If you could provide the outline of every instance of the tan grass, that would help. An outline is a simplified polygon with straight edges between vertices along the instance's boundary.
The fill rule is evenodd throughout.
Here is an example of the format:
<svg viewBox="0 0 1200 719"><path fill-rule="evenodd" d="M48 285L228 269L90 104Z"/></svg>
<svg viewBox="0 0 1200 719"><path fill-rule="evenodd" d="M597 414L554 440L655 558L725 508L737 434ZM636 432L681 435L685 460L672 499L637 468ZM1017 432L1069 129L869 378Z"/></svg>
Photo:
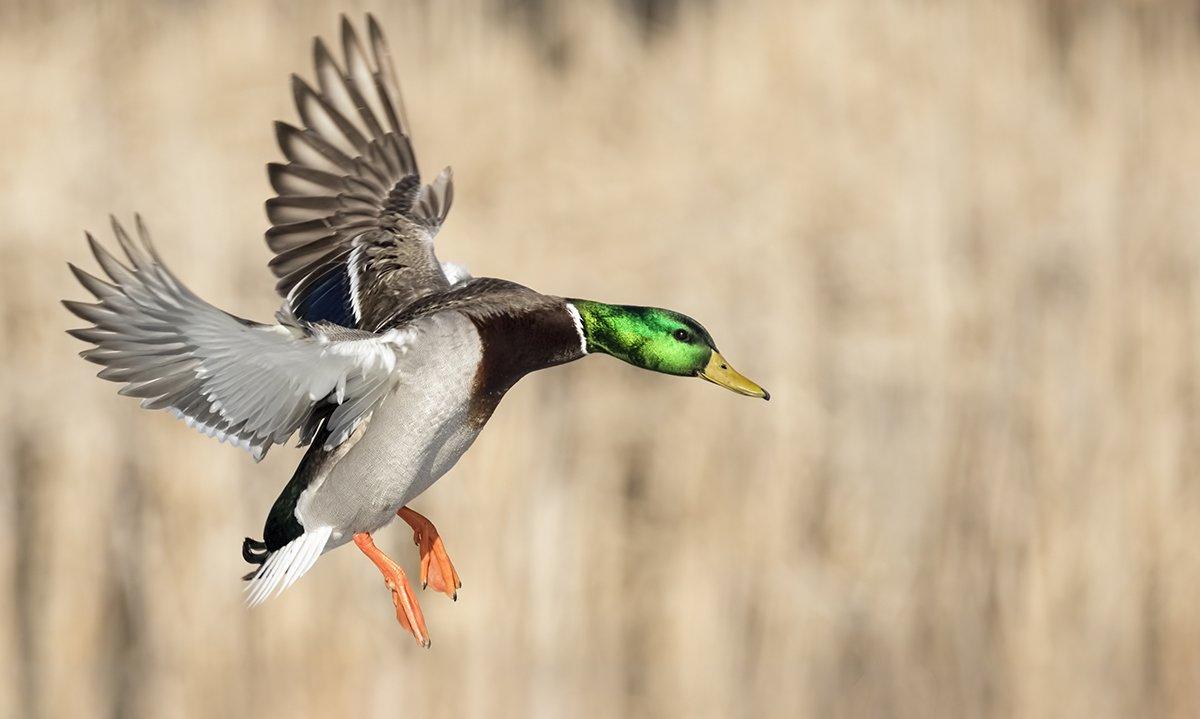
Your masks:
<svg viewBox="0 0 1200 719"><path fill-rule="evenodd" d="M63 263L87 260L80 228L105 231L105 213L143 211L165 255L198 292L234 312L265 319L275 308L261 237L272 119L290 117L286 73L307 70L309 35L333 33L340 2L259 5L219 0L198 4L0 7L0 447L0 716L849 717L1015 716L1060 717L1194 716L1200 712L1200 391L1196 352L1200 331L1200 43L1182 3L724 2L685 8L651 44L608 5L551 5L568 62L556 71L517 21L469 0L379 9L397 56L424 168L455 164L459 202L440 240L442 256L555 293L678 308L702 319L734 364L773 391L770 405L595 358L527 379L510 395L465 461L415 505L441 527L466 584L457 605L424 594L434 649L419 652L396 625L376 571L352 550L333 553L287 595L252 613L241 608L239 539L254 534L299 454L277 449L261 466L121 397L77 357L58 298L80 296ZM396 526L379 541L413 567L410 537Z"/></svg>

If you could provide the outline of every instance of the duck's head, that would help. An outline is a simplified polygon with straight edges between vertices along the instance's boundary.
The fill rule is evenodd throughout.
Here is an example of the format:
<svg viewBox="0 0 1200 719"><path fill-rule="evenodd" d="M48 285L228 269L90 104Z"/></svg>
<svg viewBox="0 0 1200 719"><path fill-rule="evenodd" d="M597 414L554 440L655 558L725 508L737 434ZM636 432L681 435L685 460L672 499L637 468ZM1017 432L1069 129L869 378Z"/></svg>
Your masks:
<svg viewBox="0 0 1200 719"><path fill-rule="evenodd" d="M671 375L699 377L743 395L769 400L770 396L767 391L732 368L718 351L710 334L695 320L680 313L662 308L607 304L588 300L568 299L569 306L577 312L587 352L607 354L642 368Z"/></svg>

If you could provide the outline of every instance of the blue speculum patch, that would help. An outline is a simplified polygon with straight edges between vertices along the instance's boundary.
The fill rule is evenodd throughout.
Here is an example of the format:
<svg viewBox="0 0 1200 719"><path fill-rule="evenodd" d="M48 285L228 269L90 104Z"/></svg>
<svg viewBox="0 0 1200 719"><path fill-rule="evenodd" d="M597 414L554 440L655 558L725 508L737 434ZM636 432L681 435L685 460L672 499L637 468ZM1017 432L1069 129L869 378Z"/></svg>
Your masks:
<svg viewBox="0 0 1200 719"><path fill-rule="evenodd" d="M309 285L296 300L293 308L298 317L309 322L318 322L325 321L347 327L355 327L357 323L353 311L351 297L351 286L347 263L337 263L331 267Z"/></svg>

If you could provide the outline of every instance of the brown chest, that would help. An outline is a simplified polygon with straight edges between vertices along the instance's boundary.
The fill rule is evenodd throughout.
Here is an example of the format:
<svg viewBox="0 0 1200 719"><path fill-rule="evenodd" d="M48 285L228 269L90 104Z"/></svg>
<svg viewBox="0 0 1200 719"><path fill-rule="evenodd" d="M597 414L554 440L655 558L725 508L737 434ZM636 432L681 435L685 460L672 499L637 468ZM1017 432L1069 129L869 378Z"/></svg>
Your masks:
<svg viewBox="0 0 1200 719"><path fill-rule="evenodd" d="M574 360L583 356L580 338L574 321L562 302L521 311L505 312L474 319L481 338L482 354L472 393L470 421L480 427L488 420L503 396L516 382L528 373Z"/></svg>

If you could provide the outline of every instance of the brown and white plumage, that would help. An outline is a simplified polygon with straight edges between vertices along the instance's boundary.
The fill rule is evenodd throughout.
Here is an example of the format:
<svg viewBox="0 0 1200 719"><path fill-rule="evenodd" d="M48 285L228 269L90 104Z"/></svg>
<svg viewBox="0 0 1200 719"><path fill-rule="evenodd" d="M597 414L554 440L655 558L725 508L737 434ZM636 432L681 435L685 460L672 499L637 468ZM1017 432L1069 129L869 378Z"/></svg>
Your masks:
<svg viewBox="0 0 1200 719"><path fill-rule="evenodd" d="M433 240L454 200L451 169L445 168L430 185L422 185L390 54L376 20L367 18L369 43L364 45L347 19L342 19L340 63L320 38L314 40L315 87L293 74L292 87L301 127L279 121L275 127L279 147L289 162L268 164L270 181L278 195L266 203L271 226L266 241L275 255L269 265L279 279L276 288L299 317L312 321L327 320L348 326L376 328L380 312L451 285L434 253Z"/></svg>

